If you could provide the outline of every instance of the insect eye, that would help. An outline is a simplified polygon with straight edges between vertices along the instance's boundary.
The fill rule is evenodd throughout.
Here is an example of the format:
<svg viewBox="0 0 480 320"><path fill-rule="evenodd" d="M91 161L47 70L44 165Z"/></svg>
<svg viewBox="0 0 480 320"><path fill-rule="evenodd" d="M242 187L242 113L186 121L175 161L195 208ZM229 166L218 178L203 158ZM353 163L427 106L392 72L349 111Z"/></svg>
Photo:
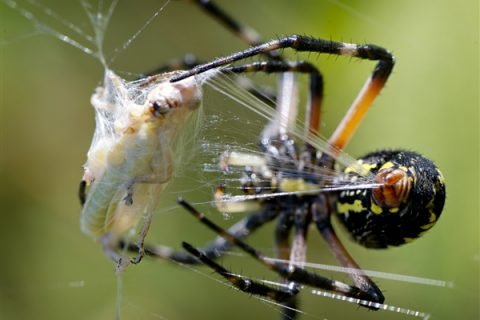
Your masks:
<svg viewBox="0 0 480 320"><path fill-rule="evenodd" d="M161 103L158 101L153 101L150 108L152 113L156 116L158 117L159 116L167 114L170 110L170 107L168 103Z"/></svg>

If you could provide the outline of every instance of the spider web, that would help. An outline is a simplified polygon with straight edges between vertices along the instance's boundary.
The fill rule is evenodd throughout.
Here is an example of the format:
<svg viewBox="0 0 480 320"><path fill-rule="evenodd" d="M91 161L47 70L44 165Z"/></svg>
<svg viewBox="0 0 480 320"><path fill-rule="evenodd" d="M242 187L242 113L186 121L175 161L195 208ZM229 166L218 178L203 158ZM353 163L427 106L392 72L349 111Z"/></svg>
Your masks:
<svg viewBox="0 0 480 320"><path fill-rule="evenodd" d="M228 145L233 148L241 147L248 151L256 152L256 140L259 134L265 125L267 119L259 117L249 120L248 125L250 134L243 136L237 133L242 132L241 128L231 129L228 124L237 123L238 118L246 117L241 115L242 112L249 112L237 107L234 111L235 116L227 116L229 112L219 112L205 115L204 129L202 132L206 136L201 136L200 141L208 141L200 144L200 147L206 147L207 152L200 153L204 160L200 161L200 165L208 167L215 164L216 159L219 149L222 145L222 140L228 141ZM108 21L115 10L92 9L92 6L86 6L87 2L84 2L83 7L89 8L90 22L95 15L101 23L93 29L99 34L92 37L88 36L89 33L77 27L69 22L61 22L69 31L65 33L69 34L76 33L85 39L89 43L95 44L92 48L83 45L69 37L67 37L57 31L57 27L50 27L43 23L43 19L39 20L28 16L27 11L23 11L16 6L17 2L6 0L5 2L8 6L13 7L35 25L33 34L44 33L51 35L77 48L98 60L105 66L108 65L107 60L112 61L119 57L133 44L135 39L140 36L144 26L148 26L152 20L147 19L148 23L145 23L142 27L138 27L131 37L129 35L128 40L121 43L114 52L111 59L105 58L102 47ZM178 168L176 175L178 181L182 180L181 178L189 177L193 180L198 180L202 183L194 187L187 187L188 182L178 185L172 185L168 192L172 194L184 194L192 197L194 202L198 205L206 207L210 205L210 200L204 201L211 198L211 190L218 182L218 180L212 179L209 175L202 172L192 178L191 174L192 170L183 169L191 165L198 172L198 164L194 164L190 162L190 158L195 157L197 150L187 157ZM129 279L124 279L127 284L121 292L124 297L120 304L125 308L133 311L133 313L147 310L147 314L152 318L169 319L176 319L175 313L166 317L163 313L158 314L155 308L151 302L143 302L142 294L134 290L139 295L132 298L128 287L133 286L133 278L140 272L136 269L137 273L133 271ZM189 136L196 135L195 131L189 131L183 143L185 145L181 150L188 150L189 146L198 145L198 139L191 139L189 142ZM89 284L83 280L74 280L61 285L68 288L83 288ZM168 224L163 219L164 214L169 212L168 205L160 210L162 217L159 212L155 217L157 224ZM147 270L149 276L153 277L162 272L163 265L153 264L156 266ZM207 129L215 126L217 122L228 123L223 126L229 128L229 130L219 131L212 131ZM47 8L40 4L40 7L46 15L46 21L56 20ZM161 300L165 292L158 293L151 291L151 295L157 295L156 299ZM320 316L307 310L307 316L314 318L324 318ZM214 277L204 272L200 273L206 276L209 284ZM195 298L189 298L189 305L196 303ZM161 9L156 9L154 16L158 15ZM241 294L232 294L236 298L243 299L238 297ZM28 3L37 6L36 2L30 1ZM93 286L100 286L101 282L97 282ZM179 293L177 288L177 293L181 294L186 289L183 289ZM219 141L215 141L215 136L219 137ZM114 6L104 6L107 8L114 8ZM161 235L156 238L161 241ZM192 291L197 290L189 288L187 290ZM105 314L109 314L109 312L104 310ZM215 174L219 171L213 170ZM147 263L143 261L142 266ZM236 142L231 139L238 139ZM351 160L344 160L347 163ZM244 259L243 254L240 258ZM152 290L151 287L146 290ZM215 95L214 91L211 95ZM265 249L267 253L269 249ZM228 290L227 294L231 294ZM201 298L199 302L201 305Z"/></svg>

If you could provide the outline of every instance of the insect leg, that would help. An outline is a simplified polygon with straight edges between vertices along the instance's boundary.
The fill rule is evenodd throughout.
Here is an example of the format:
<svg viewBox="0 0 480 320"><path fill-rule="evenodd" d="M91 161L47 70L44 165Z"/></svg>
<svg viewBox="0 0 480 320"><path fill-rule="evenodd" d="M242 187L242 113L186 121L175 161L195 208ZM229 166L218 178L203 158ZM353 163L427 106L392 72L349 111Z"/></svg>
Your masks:
<svg viewBox="0 0 480 320"><path fill-rule="evenodd" d="M86 200L87 194L86 195L87 182L84 180L82 180L79 185L78 196L79 196L80 204L83 206Z"/></svg>
<svg viewBox="0 0 480 320"><path fill-rule="evenodd" d="M170 177L161 177L154 175L147 175L143 176L138 176L130 180L126 185L126 195L123 199L125 205L129 206L133 205L134 201L134 189L135 185L140 184L155 184L159 185L167 183L170 179ZM144 214L143 223L136 242L137 254L129 260L134 264L138 264L143 258L145 254L145 239L148 233L152 220L153 214L150 212L146 212L148 213Z"/></svg>

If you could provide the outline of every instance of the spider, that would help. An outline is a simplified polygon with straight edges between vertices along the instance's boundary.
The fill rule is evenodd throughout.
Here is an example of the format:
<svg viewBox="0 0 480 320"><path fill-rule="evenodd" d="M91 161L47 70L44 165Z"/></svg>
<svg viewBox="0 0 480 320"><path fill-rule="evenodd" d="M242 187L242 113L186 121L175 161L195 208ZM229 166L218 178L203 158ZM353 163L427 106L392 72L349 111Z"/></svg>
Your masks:
<svg viewBox="0 0 480 320"><path fill-rule="evenodd" d="M210 0L195 2L251 45L248 49L202 64L187 61L183 64L192 68L186 71L169 74L167 82L174 84L215 69L237 74L256 72L287 74L292 72L305 73L309 76L310 88L306 126L306 141L302 146L294 139L298 137L289 126L272 121L260 138L259 145L262 157L244 153L225 153L221 161L225 170L233 166L245 167L242 184L245 193L257 199L243 203L243 207L258 209L225 231L183 199L178 200L179 204L218 235L214 242L201 250L184 241L182 245L187 252L179 252L163 246L143 245L143 237L139 243L132 244L127 241L119 241L120 246L139 253L131 262L139 262L143 254L189 264L204 263L241 291L265 297L283 304L285 319L296 318L297 295L303 284L334 292L357 299L361 305L374 310L385 300L384 296L375 283L363 272L338 239L331 223L331 216L337 216L356 241L367 247L382 248L404 244L420 236L434 225L442 211L445 198L445 185L442 175L433 162L414 152L402 150L380 150L366 155L344 170L343 174L333 174L342 150L349 141L375 98L384 86L394 66L395 59L388 50L373 44L358 45L297 35L288 36L262 43L256 34L233 19ZM316 67L305 61L286 61L277 51L289 48L301 52L315 52L377 61L375 68L328 142L328 149L319 151L315 142L318 138L323 92L323 77ZM350 269L351 285L329 279L303 268L302 264L306 261L306 239L310 224L315 225L333 254L342 266ZM276 273L287 283L284 288L275 288L235 274L213 261L235 245ZM275 244L278 260L271 259L244 241L247 236L265 224L276 219ZM215 195L217 205L223 212L238 210L223 187L219 186ZM356 182L366 176L373 176L377 185L373 188L355 187ZM129 184L126 196L120 200L125 208L138 201ZM239 65L231 64L258 55L265 55L268 60ZM287 76L283 76L279 90L288 94ZM342 183L349 186L328 192L318 191ZM89 201L84 182L80 191L82 202ZM169 110L153 105L154 113L167 114ZM282 108L297 109L296 105L279 106L275 107L280 115ZM152 183L141 177L135 184ZM108 251L115 261L122 260L112 251ZM288 240L293 232L293 240Z"/></svg>

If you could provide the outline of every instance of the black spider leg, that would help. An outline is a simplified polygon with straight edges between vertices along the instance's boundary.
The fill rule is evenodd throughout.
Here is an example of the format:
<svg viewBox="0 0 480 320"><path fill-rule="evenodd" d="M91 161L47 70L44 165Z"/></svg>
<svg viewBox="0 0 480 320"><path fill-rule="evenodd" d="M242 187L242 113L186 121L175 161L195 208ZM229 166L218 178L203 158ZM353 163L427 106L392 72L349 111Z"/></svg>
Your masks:
<svg viewBox="0 0 480 320"><path fill-rule="evenodd" d="M172 77L171 82L179 81L188 77L216 68L223 67L237 61L250 57L285 48L291 48L299 52L314 52L332 54L344 56L355 57L362 59L378 61L371 75L367 80L351 106L346 116L329 140L330 147L329 154L335 158L339 151L343 149L350 139L376 97L377 97L384 86L393 68L395 61L394 56L387 50L381 47L371 44L366 44L362 45L338 42L297 35L291 35L256 46L250 48L227 56L216 59L208 63L197 66L176 76Z"/></svg>
<svg viewBox="0 0 480 320"><path fill-rule="evenodd" d="M323 77L317 68L311 63L303 61L293 61L271 60L269 61L262 61L239 65L232 66L224 68L225 71L241 74L252 72L277 73L295 72L296 73L305 73L309 75L309 97L310 101L307 105L306 122L308 125L306 129L313 132L318 132L320 117L320 109L323 98ZM261 141L263 150L265 150L269 141Z"/></svg>
<svg viewBox="0 0 480 320"><path fill-rule="evenodd" d="M138 80L144 79L150 77L154 77L157 75L168 72L182 70L187 70L192 68L202 63L203 62L199 60L192 54L187 54L180 60L173 60L139 76L137 79ZM251 80L244 77L233 79L236 84L237 85L250 93L260 100L268 105L272 105L272 102L276 100L276 94L274 90L270 87L266 86L260 86L256 84Z"/></svg>
<svg viewBox="0 0 480 320"><path fill-rule="evenodd" d="M263 42L258 33L253 29L247 25L242 24L231 16L214 2L210 0L190 0L212 18L221 24L227 30L228 30L244 42L251 46L255 46ZM202 61L197 58L194 54L188 53L180 60L174 60L166 64L160 66L148 72L141 75L140 78L151 76L161 73L177 70L191 69L198 65L202 64ZM237 82L248 91L264 102L269 104L277 98L275 94L269 87L260 87L254 84L248 79L243 79ZM282 59L279 52L265 52L264 55L270 60L274 60L281 61Z"/></svg>
<svg viewBox="0 0 480 320"><path fill-rule="evenodd" d="M235 287L243 292L268 298L278 302L283 302L287 301L293 297L298 293L298 288L295 286L283 288L275 288L231 272L220 265L208 257L207 253L194 247L186 242L182 242L183 248L196 260L208 266L227 280ZM239 242L241 240L212 222L199 212L183 199L179 198L178 203L186 209L190 213L198 219L210 229L214 230L216 233L230 243L238 246L242 246L243 242ZM290 228L284 229L284 231L282 237L287 236ZM248 244L241 249L249 250ZM288 243L287 245L287 252L288 250Z"/></svg>
<svg viewBox="0 0 480 320"><path fill-rule="evenodd" d="M190 0L197 5L206 13L215 20L224 26L224 28L230 31L237 37L243 40L243 41L251 46L256 46L264 42L263 41L258 33L253 29L247 25L240 23L240 21L236 20L220 7L212 0ZM268 51L262 53L271 60L283 60L279 52Z"/></svg>
<svg viewBox="0 0 480 320"><path fill-rule="evenodd" d="M234 34L238 38L250 46L255 46L263 42L258 33L250 27L241 23L235 19L215 3L210 0L189 0L216 21L221 24L224 28ZM144 74L143 77L150 76L169 71L185 69L191 69L202 63L195 55L188 53L180 61L176 60L161 66ZM282 60L280 56L279 52L265 52L264 55L271 60Z"/></svg>
<svg viewBox="0 0 480 320"><path fill-rule="evenodd" d="M260 43L261 41L260 37L256 31L249 27L240 23L228 14L220 7L210 0L190 0L194 3L205 12L210 15L213 19L217 21L221 24L228 30L235 34L239 38L250 45L254 45Z"/></svg>
<svg viewBox="0 0 480 320"><path fill-rule="evenodd" d="M274 73L281 73L290 72L307 73L309 76L309 101L307 105L306 120L307 125L306 128L307 134L316 135L318 134L320 123L320 112L323 99L323 87L324 89L323 77L317 68L309 62L301 61L262 61L241 65L230 66L223 69L226 71L237 73L257 72ZM268 137L271 139L260 141L260 146L263 151L271 154L272 160L275 160L280 152L277 145L272 144L272 140L277 139L283 139L286 137ZM291 145L283 140L282 147L290 147L289 155L293 157L295 152ZM314 153L311 147L307 146L305 152Z"/></svg>
<svg viewBox="0 0 480 320"><path fill-rule="evenodd" d="M338 261L345 267L351 269L357 269L349 274L356 286L370 296L368 300L383 303L384 297L380 290L368 276L362 271L358 265L348 253L338 239L331 225L329 212L333 212L332 211L325 200L323 201L317 201L314 212L317 227L327 243L330 249ZM318 130L319 122L315 122L321 106L321 102L323 95L323 85L315 87L315 83L321 83L321 75L311 71L316 71L315 67L308 63L281 62L272 61L268 62L258 62L242 66L237 66L227 67L226 70L237 72L244 71L242 72L260 70L266 72L273 70L281 72L305 70L312 72L311 77L311 102L318 100L316 107L310 107L310 114L309 130L315 135ZM306 235L302 235L303 228L301 223L296 222L296 239L301 242L304 241L302 245L295 245L295 239L292 248L292 255L289 260L293 263L296 262L301 264L301 259L295 259L295 254L305 247L304 242ZM297 219L306 215L295 215ZM324 199L321 195L319 199ZM306 150L309 149L307 144Z"/></svg>
<svg viewBox="0 0 480 320"><path fill-rule="evenodd" d="M230 64L236 61L243 60L249 57L255 56L280 49L291 48L299 52L314 52L355 57L362 59L373 60L379 60L373 73L372 78L384 82L393 68L394 62L394 58L392 54L384 48L371 44L358 45L315 38L298 35L291 35L282 38L270 41L224 57L218 58L205 64L199 65L179 75L172 78L170 82L175 82L200 73Z"/></svg>
<svg viewBox="0 0 480 320"><path fill-rule="evenodd" d="M186 242L182 242L183 248L202 263L208 266L227 280L236 288L246 293L257 295L271 299L278 302L282 302L297 294L296 288L281 289L277 289L258 282L233 273L223 267L214 261L208 258L205 254Z"/></svg>
<svg viewBox="0 0 480 320"><path fill-rule="evenodd" d="M302 265L305 261L307 232L311 217L308 213L308 202L299 203L291 198L286 198L282 201L296 202L284 205L279 217L275 234L276 257L281 260L288 261L293 264ZM258 71L267 72L300 72L309 74L310 95L306 115L306 134L313 135L318 134L320 122L320 113L323 97L323 79L321 73L311 63L300 61L295 62L287 61L264 61L238 66L227 67L224 69L233 72L254 72ZM287 137L278 137L274 136L269 139L261 142L261 148L271 160L274 166L281 168L285 166L284 161L296 163L297 155L295 150ZM282 314L284 319L293 319L297 316L298 304L297 295L291 295L283 304ZM307 144L301 156L308 159L315 158L316 150ZM295 232L291 247L288 240L289 234L293 226L295 226ZM302 168L297 168L298 165L294 165L296 169L305 170L304 166L312 166L313 160L308 163L301 164ZM287 288L298 290L297 284L290 282ZM284 154L288 159L279 158L279 154ZM297 208L293 214L291 208ZM286 151L281 151L280 148L286 148Z"/></svg>
<svg viewBox="0 0 480 320"><path fill-rule="evenodd" d="M213 1L209 0L189 0L207 14L214 20L221 24L224 28L234 34L238 38L250 46L255 46L263 42L259 35L255 30L235 19ZM183 69L190 69L202 63L192 54L186 54L181 61L173 61L170 63L160 67L145 74L145 76L152 75L168 71ZM281 60L279 52L264 52L265 56L272 60Z"/></svg>
<svg viewBox="0 0 480 320"><path fill-rule="evenodd" d="M317 228L327 244L330 250L337 260L344 268L348 268L348 274L356 287L357 287L368 295L367 301L379 303L384 303L385 298L381 291L377 286L365 273L349 254L338 238L331 224L331 212L333 212L334 203L329 203L325 195L319 195L312 207L312 216ZM371 309L378 309L374 306L370 306L367 304Z"/></svg>
<svg viewBox="0 0 480 320"><path fill-rule="evenodd" d="M291 253L289 238L292 229L294 224L294 218L292 215L290 210L285 210L285 209L280 212L275 229L274 248L276 258L282 261L287 261L290 259ZM297 295L293 295L283 302L282 313L282 317L289 320L291 319L295 319L297 313L296 311L298 307L298 300ZM292 208L292 203L288 202L291 198L285 198L285 204L287 208ZM282 281L286 282L285 280Z"/></svg>
<svg viewBox="0 0 480 320"><path fill-rule="evenodd" d="M177 201L183 207L203 224L212 230L237 246L258 261L290 282L303 284L338 293L350 297L359 299L368 300L370 296L358 288L341 282L329 279L304 269L293 264L288 264L269 258L242 240L229 233L225 230L210 220L202 213L198 211L182 198ZM184 248L203 262L217 271L213 266L217 264L197 250L191 250L192 246L183 244ZM229 282L240 290L245 291L239 284L236 279L242 278L229 272L227 274L223 273L219 273L226 278ZM296 286L278 289L289 297L298 293L298 287ZM271 294L263 292L248 292L264 296L273 299L278 294ZM233 276L235 280L231 278ZM285 297L285 295L280 296Z"/></svg>
<svg viewBox="0 0 480 320"><path fill-rule="evenodd" d="M305 201L301 202L295 201L299 199L292 197L286 197L284 201L285 205L284 209L280 214L275 231L275 242L276 256L279 261L288 261L290 265L299 266L303 267L306 260L306 242L309 225L311 221L311 216L309 213L309 202ZM297 315L297 310L299 310L297 295L293 295L283 302L282 315L283 319L288 320L295 319ZM300 290L300 286L294 282L290 282L286 281L288 288L295 288L297 291ZM291 246L289 242L289 234L294 227L294 233ZM294 213L291 212L293 207Z"/></svg>
<svg viewBox="0 0 480 320"><path fill-rule="evenodd" d="M170 71L190 69L203 63L193 54L187 53L180 59L175 59L161 65L151 70L140 75L138 78L141 79Z"/></svg>
<svg viewBox="0 0 480 320"><path fill-rule="evenodd" d="M251 214L238 222L229 228L228 232L239 238L244 238L248 236L266 223L274 219L278 216L278 210L273 206L266 204L261 211ZM177 251L170 247L162 245L153 245L145 244L144 249L145 255L151 257L174 261L175 262L189 264L197 264L200 262L189 254L182 251ZM210 259L216 259L221 256L234 245L219 235L215 240L205 247L200 250ZM119 246L133 252L138 252L139 248L137 244L122 241Z"/></svg>

